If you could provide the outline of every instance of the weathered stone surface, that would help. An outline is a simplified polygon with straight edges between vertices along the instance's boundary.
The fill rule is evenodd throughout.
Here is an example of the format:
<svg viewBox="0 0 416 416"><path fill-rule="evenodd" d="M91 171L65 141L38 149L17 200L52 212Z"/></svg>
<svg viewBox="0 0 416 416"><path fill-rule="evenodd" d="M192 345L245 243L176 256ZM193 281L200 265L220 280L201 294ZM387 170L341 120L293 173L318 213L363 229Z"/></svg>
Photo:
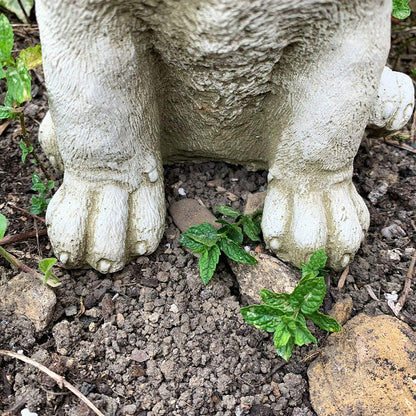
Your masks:
<svg viewBox="0 0 416 416"><path fill-rule="evenodd" d="M260 303L261 299L259 293L261 289L268 289L277 292L282 292L291 293L301 278L293 270L293 269L278 259L263 253L249 252L258 260L258 264L254 265L247 265L229 260L229 264L233 271L240 286L240 292L244 300L250 303Z"/></svg>
<svg viewBox="0 0 416 416"><path fill-rule="evenodd" d="M347 295L347 296L340 300L335 303L331 309L328 314L329 315L335 319L342 325L347 322L351 315L353 307L353 301L351 297Z"/></svg>
<svg viewBox="0 0 416 416"><path fill-rule="evenodd" d="M341 415L362 416L384 415L397 416L416 415L416 363L415 359L416 349L416 334L409 326L396 318L385 315L370 317L360 314L348 322L340 333L332 334L320 357L311 364L308 370L311 403L318 416L337 416Z"/></svg>
<svg viewBox="0 0 416 416"><path fill-rule="evenodd" d="M213 225L214 227L219 228L219 224L215 222L216 218L209 209L199 203L196 199L186 198L187 199L182 199L172 204L169 209L169 212L172 217L175 224L182 232L186 231L189 227L203 223L207 222Z"/></svg>
<svg viewBox="0 0 416 416"><path fill-rule="evenodd" d="M250 193L248 194L246 204L243 213L246 215L253 213L259 210L263 210L265 200L267 191L262 191L264 192Z"/></svg>
<svg viewBox="0 0 416 416"><path fill-rule="evenodd" d="M46 328L52 318L56 301L56 296L54 292L49 286L45 285L39 280L26 273L20 273L0 287L0 316L4 313L6 314L11 313L18 315L23 316L32 321L37 331L40 331Z"/></svg>

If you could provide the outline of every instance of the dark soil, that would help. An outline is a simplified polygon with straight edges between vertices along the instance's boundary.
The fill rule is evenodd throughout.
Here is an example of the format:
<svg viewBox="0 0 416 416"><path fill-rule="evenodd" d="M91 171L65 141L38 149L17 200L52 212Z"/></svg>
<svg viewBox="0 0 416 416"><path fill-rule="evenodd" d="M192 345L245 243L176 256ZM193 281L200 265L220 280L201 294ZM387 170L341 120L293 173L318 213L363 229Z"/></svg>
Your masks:
<svg viewBox="0 0 416 416"><path fill-rule="evenodd" d="M63 283L56 291L58 302L53 322L45 331L37 332L28 320L9 316L3 310L0 325L0 349L20 351L64 376L108 415L216 415L220 416L243 415L314 415L309 399L306 371L316 346L297 348L288 364L275 354L271 335L246 325L239 312L241 305L238 285L226 262L222 261L212 281L205 288L198 275L197 259L178 243L179 232L168 215L165 235L155 254L131 263L121 272L106 276L94 271L56 269ZM367 238L352 264L344 288L336 289L340 273L331 273L324 311L328 311L336 301L350 295L354 303L353 315L363 312L370 314L393 314L384 295L401 292L416 244L416 170L415 153L386 144L383 139L365 139L356 158L354 179L370 210L371 224ZM198 198L210 209L217 205L229 205L242 210L248 193L266 188L266 172L249 172L243 168L222 163L176 164L165 168L166 197L168 204L181 198L177 190L182 187L188 197ZM18 361L0 356L0 413L12 408L17 415L24 406L40 415L67 415L78 416L92 414L76 397L33 368ZM0 210L9 220L8 234L34 231L34 219L11 206L28 209L34 192L30 190L32 171L39 168L30 162L20 163L19 125L13 121L5 130L0 139ZM26 106L27 123L32 137L36 138L39 124L48 107L41 69L34 74L33 101ZM7 246L9 251L34 268L39 258L54 256L46 236ZM416 34L415 27L395 32L391 63L400 52L396 67L408 73L416 66L416 50L411 42L401 51L402 43ZM400 317L416 329L416 295L411 291ZM17 45L22 48L33 44L37 38L37 31L26 26L16 28ZM232 203L227 196L206 184L213 179L221 179L221 186L239 198ZM0 258L0 283L17 274ZM318 347L324 345L326 334L315 329ZM74 316L82 301L87 311L79 317ZM39 221L36 225L39 230L44 227Z"/></svg>

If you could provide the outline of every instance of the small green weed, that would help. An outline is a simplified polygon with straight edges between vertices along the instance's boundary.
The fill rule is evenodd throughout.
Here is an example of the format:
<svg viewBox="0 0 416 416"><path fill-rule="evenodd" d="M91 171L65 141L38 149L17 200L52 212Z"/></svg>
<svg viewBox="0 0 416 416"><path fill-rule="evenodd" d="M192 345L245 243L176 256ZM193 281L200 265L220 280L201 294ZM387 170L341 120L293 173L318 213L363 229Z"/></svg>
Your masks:
<svg viewBox="0 0 416 416"><path fill-rule="evenodd" d="M411 14L411 10L408 4L409 4L410 0L393 0L393 4L392 13L393 17L397 18L402 20L407 18Z"/></svg>
<svg viewBox="0 0 416 416"><path fill-rule="evenodd" d="M46 198L49 191L53 189L55 185L54 181L48 180L45 185L40 177L35 171L32 175L32 181L33 185L31 189L40 193L38 197L33 196L31 200L32 204L30 208L30 212L34 214L38 215L45 211L51 198Z"/></svg>
<svg viewBox="0 0 416 416"><path fill-rule="evenodd" d="M22 263L22 262L9 253L0 245L0 255L8 261L11 265L24 271L30 274L35 277L40 279L46 284L53 287L59 286L61 284L58 277L54 275L52 269L53 265L57 262L57 258L48 258L40 260L38 263L40 269L43 273L43 275ZM6 217L2 214L0 214L0 240L4 237L7 227L7 222Z"/></svg>
<svg viewBox="0 0 416 416"><path fill-rule="evenodd" d="M245 321L259 329L274 333L274 343L278 355L286 360L290 359L295 344L300 346L312 342L317 344L317 340L310 332L306 325L306 318L312 321L319 327L330 332L339 332L342 328L339 323L334 319L318 311L325 297L326 289L324 277L326 273L324 269L327 257L323 249L313 253L308 263L302 265L302 278L291 294L277 293L264 289L259 292L264 304L247 306L240 309Z"/></svg>
<svg viewBox="0 0 416 416"><path fill-rule="evenodd" d="M34 158L34 163L37 163L48 180L45 185L37 172L34 172L32 176L33 185L31 189L40 193L38 196L33 196L30 212L39 215L46 210L50 198L46 198L47 194L52 191L55 185L33 147L26 129L23 108L18 106L31 99L31 78L28 71L42 64L41 46L30 47L20 52L19 56L15 60L11 54L14 42L14 37L11 25L5 15L0 15L0 79L5 78L7 89L4 105L0 107L0 119L20 119L22 133L19 145L22 152L21 159L23 164L30 153Z"/></svg>
<svg viewBox="0 0 416 416"><path fill-rule="evenodd" d="M260 224L261 212L259 211L249 215L243 215L238 211L230 207L224 206L219 206L215 209L223 215L235 219L234 224L222 219L215 220L223 225L218 231L209 223L204 223L191 227L182 234L179 241L183 245L193 250L193 253L200 254L199 263L200 275L204 284L208 283L212 277L218 263L221 251L232 260L242 263L251 264L256 264L257 260L245 251L241 246L244 239L243 231L249 239L253 241L260 241L261 228Z"/></svg>

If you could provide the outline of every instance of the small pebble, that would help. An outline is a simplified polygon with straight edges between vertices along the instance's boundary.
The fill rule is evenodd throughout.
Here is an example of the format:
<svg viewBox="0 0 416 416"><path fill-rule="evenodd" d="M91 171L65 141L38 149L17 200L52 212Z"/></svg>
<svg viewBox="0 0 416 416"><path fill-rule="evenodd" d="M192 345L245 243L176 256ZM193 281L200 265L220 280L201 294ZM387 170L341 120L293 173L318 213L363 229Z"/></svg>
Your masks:
<svg viewBox="0 0 416 416"><path fill-rule="evenodd" d="M183 188L179 188L178 190L178 194L181 196L186 196L186 192Z"/></svg>
<svg viewBox="0 0 416 416"><path fill-rule="evenodd" d="M36 413L30 412L30 410L26 408L22 410L21 411L21 415L24 416L38 416L38 414Z"/></svg>
<svg viewBox="0 0 416 416"><path fill-rule="evenodd" d="M170 311L173 313L178 313L179 311L178 306L176 304L172 304L170 307Z"/></svg>
<svg viewBox="0 0 416 416"><path fill-rule="evenodd" d="M67 317L74 316L77 314L77 307L74 305L72 305L65 308L65 314Z"/></svg>
<svg viewBox="0 0 416 416"><path fill-rule="evenodd" d="M397 238L406 236L406 232L400 227L400 225L394 223L386 227L384 227L381 231L381 233L384 237L389 238Z"/></svg>

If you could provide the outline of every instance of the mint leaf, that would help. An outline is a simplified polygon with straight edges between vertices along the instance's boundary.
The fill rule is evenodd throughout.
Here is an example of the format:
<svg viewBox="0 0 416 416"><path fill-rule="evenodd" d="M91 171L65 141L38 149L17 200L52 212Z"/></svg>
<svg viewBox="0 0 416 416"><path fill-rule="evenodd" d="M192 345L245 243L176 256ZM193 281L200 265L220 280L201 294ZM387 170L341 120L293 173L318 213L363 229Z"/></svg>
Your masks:
<svg viewBox="0 0 416 416"><path fill-rule="evenodd" d="M29 47L24 50L20 52L19 56L23 61L27 69L29 70L33 69L42 64L42 60L41 45L37 45L34 47Z"/></svg>
<svg viewBox="0 0 416 416"><path fill-rule="evenodd" d="M198 225L190 227L189 229L185 231L182 235L189 239L193 240L193 241L209 247L213 246L217 243L218 237L217 232L211 224L207 223L203 223ZM192 247L187 246L190 248Z"/></svg>
<svg viewBox="0 0 416 416"><path fill-rule="evenodd" d="M51 180L48 180L46 183L46 187L50 190L52 190L54 188L55 184L55 182Z"/></svg>
<svg viewBox="0 0 416 416"><path fill-rule="evenodd" d="M14 38L12 27L9 21L5 15L1 13L0 18L0 62L2 63L1 67L2 66L10 61L12 48L13 48Z"/></svg>
<svg viewBox="0 0 416 416"><path fill-rule="evenodd" d="M265 304L273 307L278 309L284 313L292 313L295 311L293 307L289 301L290 295L285 293L279 293L277 294L273 292L266 289L261 289L260 294L262 300Z"/></svg>
<svg viewBox="0 0 416 416"><path fill-rule="evenodd" d="M298 285L290 295L290 302L294 308L300 307L302 313L306 314L310 314L314 312L319 308L322 303L325 296L326 291L326 287L325 282L323 277L310 277L302 279Z"/></svg>
<svg viewBox="0 0 416 416"><path fill-rule="evenodd" d="M38 264L40 269L43 273L47 273L53 266L57 261L57 259L55 258L47 258L39 261Z"/></svg>
<svg viewBox="0 0 416 416"><path fill-rule="evenodd" d="M219 245L222 251L230 258L235 261L251 265L257 264L258 262L254 257L249 254L242 248L233 241L224 237L219 240Z"/></svg>
<svg viewBox="0 0 416 416"><path fill-rule="evenodd" d="M236 219L241 216L241 213L237 210L233 208L226 206L216 206L215 209L223 215Z"/></svg>
<svg viewBox="0 0 416 416"><path fill-rule="evenodd" d="M44 273L45 277L43 282L48 284L53 287L59 286L61 284L59 281L58 277L53 274L52 269L53 265L57 262L57 258L47 258L39 261L38 263L40 270Z"/></svg>
<svg viewBox="0 0 416 416"><path fill-rule="evenodd" d="M237 226L233 224L226 224L226 225L219 230L218 229L218 234L220 234L225 233L227 238L228 238L236 243L236 244L241 245L243 242L244 237L240 227Z"/></svg>
<svg viewBox="0 0 416 416"><path fill-rule="evenodd" d="M284 346L277 348L276 349L277 354L285 360L288 361L290 358L291 357L293 348L295 343L294 338L292 335L288 340L286 344Z"/></svg>
<svg viewBox="0 0 416 416"><path fill-rule="evenodd" d="M306 323L305 319L303 315L299 314L294 322L295 326L293 331L292 334L294 336L294 340L295 344L301 346L308 343L312 343L317 344L317 340L316 339L310 332L306 325Z"/></svg>
<svg viewBox="0 0 416 416"><path fill-rule="evenodd" d="M0 239L4 237L7 227L7 222L6 217L2 214L0 214Z"/></svg>
<svg viewBox="0 0 416 416"><path fill-rule="evenodd" d="M275 348L278 349L285 346L288 342L289 340L292 336L285 322L281 322L276 329L273 337Z"/></svg>
<svg viewBox="0 0 416 416"><path fill-rule="evenodd" d="M21 157L22 163L25 163L26 158L29 153L33 152L33 147L31 146L26 146L25 142L21 139L19 144L20 148L22 151L22 155Z"/></svg>
<svg viewBox="0 0 416 416"><path fill-rule="evenodd" d="M310 314L305 314L306 318L307 318L314 322L317 326L326 331L331 332L338 332L342 330L342 326L333 318L322 313L318 311L316 311Z"/></svg>
<svg viewBox="0 0 416 416"><path fill-rule="evenodd" d="M27 69L22 59L17 58L16 62L16 66L9 66L6 73L6 79L8 91L9 99L15 102L19 105L22 103L31 99L31 79Z"/></svg>
<svg viewBox="0 0 416 416"><path fill-rule="evenodd" d="M281 323L281 312L277 309L270 306L264 305L251 305L246 307L241 308L240 311L245 321L259 329L265 330L269 332L274 332Z"/></svg>
<svg viewBox="0 0 416 416"><path fill-rule="evenodd" d="M260 236L262 230L258 222L253 221L250 217L246 216L242 216L243 222L243 230L250 240L255 241L261 241Z"/></svg>
<svg viewBox="0 0 416 416"><path fill-rule="evenodd" d="M393 17L397 18L402 20L407 18L411 14L411 10L408 4L410 0L393 0L393 4L392 13Z"/></svg>
<svg viewBox="0 0 416 416"><path fill-rule="evenodd" d="M220 255L220 251L217 245L205 249L201 256L199 260L199 264L200 274L202 280L205 285L209 282L213 275L219 260Z"/></svg>
<svg viewBox="0 0 416 416"><path fill-rule="evenodd" d="M315 251L311 256L308 262L309 263L303 264L301 265L302 273L302 277L304 277L310 274L311 274L316 277L316 276L320 275L320 271L325 267L327 259L327 257L324 250L320 248L320 250Z"/></svg>
<svg viewBox="0 0 416 416"><path fill-rule="evenodd" d="M26 18L25 14L23 13L22 9L17 0L0 0L0 6L1 6L15 14L18 18L18 19L24 23L29 23ZM29 16L34 3L34 0L20 0L20 2L26 13Z"/></svg>
<svg viewBox="0 0 416 416"><path fill-rule="evenodd" d="M0 119L8 119L13 118L13 108L5 106L0 106Z"/></svg>
<svg viewBox="0 0 416 416"><path fill-rule="evenodd" d="M47 205L46 201L42 198L38 198L34 196L31 199L32 204L30 208L30 212L36 215L38 215L42 213L47 207Z"/></svg>

